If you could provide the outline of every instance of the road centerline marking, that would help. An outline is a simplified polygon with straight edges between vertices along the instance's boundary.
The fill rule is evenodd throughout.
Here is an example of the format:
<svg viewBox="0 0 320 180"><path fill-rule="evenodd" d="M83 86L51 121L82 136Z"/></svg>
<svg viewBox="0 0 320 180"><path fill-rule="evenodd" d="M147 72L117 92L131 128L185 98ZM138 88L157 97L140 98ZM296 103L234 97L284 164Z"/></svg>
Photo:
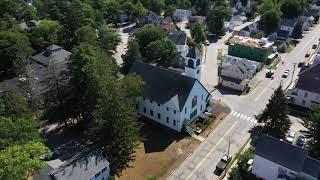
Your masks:
<svg viewBox="0 0 320 180"><path fill-rule="evenodd" d="M194 169L188 176L186 179L187 180L189 180L191 177L196 171L205 161L209 156L216 148L222 141L231 131L238 122L237 120L228 130L220 139L211 149L206 155L197 165Z"/></svg>

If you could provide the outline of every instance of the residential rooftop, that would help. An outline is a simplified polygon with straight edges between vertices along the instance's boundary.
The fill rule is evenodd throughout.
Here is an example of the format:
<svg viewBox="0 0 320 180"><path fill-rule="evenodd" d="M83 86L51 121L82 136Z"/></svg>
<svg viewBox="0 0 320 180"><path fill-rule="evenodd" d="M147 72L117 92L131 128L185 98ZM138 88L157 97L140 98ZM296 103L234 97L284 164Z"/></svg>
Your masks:
<svg viewBox="0 0 320 180"><path fill-rule="evenodd" d="M300 173L302 172L311 176L319 178L320 176L320 161L314 159L308 156L307 157L307 152L303 149L299 147L267 135L263 135L260 140L256 147L255 152L256 155L280 165L296 172Z"/></svg>
<svg viewBox="0 0 320 180"><path fill-rule="evenodd" d="M187 37L186 33L183 31L170 31L167 33L167 37L173 41L176 45L186 45Z"/></svg>
<svg viewBox="0 0 320 180"><path fill-rule="evenodd" d="M248 37L239 36L235 35L237 36L233 36L230 40L229 38L229 43L232 44L237 44L251 47L260 48L269 48L273 46L274 42L271 42L269 41L265 38L259 39L261 40Z"/></svg>
<svg viewBox="0 0 320 180"><path fill-rule="evenodd" d="M300 71L298 80L295 86L296 88L319 94L320 94L320 63L318 62L312 62L314 63L303 67L302 67Z"/></svg>
<svg viewBox="0 0 320 180"><path fill-rule="evenodd" d="M130 69L130 73L140 75L145 83L143 95L142 96L148 99L156 102L162 104L168 102L172 97L177 96L178 98L178 105L181 112L193 87L197 80L197 79L186 76L176 73L171 70L168 70L150 65L139 61L135 61Z"/></svg>
<svg viewBox="0 0 320 180"><path fill-rule="evenodd" d="M95 150L88 150L81 153L77 154L73 157L65 161L58 159L52 160L47 162L48 167L41 170L32 178L35 180L87 180L89 179L105 168L109 168L109 162L103 157L101 153Z"/></svg>

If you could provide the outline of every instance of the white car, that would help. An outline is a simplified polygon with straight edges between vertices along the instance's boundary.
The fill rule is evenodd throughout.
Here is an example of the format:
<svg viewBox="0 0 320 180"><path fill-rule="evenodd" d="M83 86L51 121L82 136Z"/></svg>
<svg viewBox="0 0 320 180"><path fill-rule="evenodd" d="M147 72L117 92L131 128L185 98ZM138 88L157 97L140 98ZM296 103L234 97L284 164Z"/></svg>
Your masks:
<svg viewBox="0 0 320 180"><path fill-rule="evenodd" d="M282 75L283 78L287 78L289 74L289 70L286 70Z"/></svg>
<svg viewBox="0 0 320 180"><path fill-rule="evenodd" d="M292 131L290 131L287 136L286 139L286 141L290 142L288 143L293 143L294 137L295 137L295 133Z"/></svg>
<svg viewBox="0 0 320 180"><path fill-rule="evenodd" d="M205 40L205 43L208 47L210 44L211 43L207 40Z"/></svg>

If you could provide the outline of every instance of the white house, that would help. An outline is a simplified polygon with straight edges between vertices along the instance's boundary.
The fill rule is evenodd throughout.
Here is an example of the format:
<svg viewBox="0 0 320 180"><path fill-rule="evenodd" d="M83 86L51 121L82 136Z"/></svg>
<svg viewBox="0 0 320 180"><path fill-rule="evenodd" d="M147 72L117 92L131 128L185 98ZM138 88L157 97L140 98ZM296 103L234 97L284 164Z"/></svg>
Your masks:
<svg viewBox="0 0 320 180"><path fill-rule="evenodd" d="M182 56L186 56L188 52L187 37L186 33L183 31L169 31L168 33L167 31L167 36L170 40L174 41L173 42L176 46L178 52L181 53Z"/></svg>
<svg viewBox="0 0 320 180"><path fill-rule="evenodd" d="M178 21L187 21L191 16L191 11L190 9L184 10L186 9L176 9L173 14L174 19Z"/></svg>
<svg viewBox="0 0 320 180"><path fill-rule="evenodd" d="M168 127L176 131L181 132L184 123L188 123L191 122L204 113L211 98L210 94L200 82L199 80L187 76L181 75L171 71L140 62L136 61L132 66L129 73L140 75L145 83L143 95L141 96L137 105L137 110L139 114L158 123Z"/></svg>
<svg viewBox="0 0 320 180"><path fill-rule="evenodd" d="M259 178L267 180L293 179L317 180L320 176L320 161L311 158L307 156L307 152L303 149L299 147L267 135L263 135L259 141L255 149L255 154L252 167L252 174Z"/></svg>
<svg viewBox="0 0 320 180"><path fill-rule="evenodd" d="M58 159L52 160L47 162L48 167L40 170L39 173L33 176L33 180L106 180L109 178L110 174L109 162L103 157L101 153L95 150L88 150L83 152L82 152L67 160L62 160Z"/></svg>
<svg viewBox="0 0 320 180"><path fill-rule="evenodd" d="M250 81L253 77L262 67L262 63L257 62L248 60L247 59L226 55L219 68L219 73L220 77L219 82L222 86L230 88L235 90L244 91L248 86Z"/></svg>
<svg viewBox="0 0 320 180"><path fill-rule="evenodd" d="M320 104L320 66L319 62L314 62L314 64L308 65L301 68L299 75L299 77L295 86L293 89L288 90L286 94L289 100L289 103L300 106L310 109L314 109L316 105Z"/></svg>

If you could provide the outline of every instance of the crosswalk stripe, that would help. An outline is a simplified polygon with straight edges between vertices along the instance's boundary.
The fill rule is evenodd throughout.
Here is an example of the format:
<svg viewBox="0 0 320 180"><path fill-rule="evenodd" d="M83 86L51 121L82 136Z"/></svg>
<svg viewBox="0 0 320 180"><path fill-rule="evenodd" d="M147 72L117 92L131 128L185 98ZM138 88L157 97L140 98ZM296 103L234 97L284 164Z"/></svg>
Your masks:
<svg viewBox="0 0 320 180"><path fill-rule="evenodd" d="M247 117L248 116L244 116L243 119L245 120Z"/></svg>
<svg viewBox="0 0 320 180"><path fill-rule="evenodd" d="M245 115L241 115L240 118L242 119L244 116Z"/></svg>
<svg viewBox="0 0 320 180"><path fill-rule="evenodd" d="M235 116L239 117L241 114L239 113Z"/></svg>
<svg viewBox="0 0 320 180"><path fill-rule="evenodd" d="M252 118L250 122L254 122L254 118L253 120Z"/></svg>
<svg viewBox="0 0 320 180"><path fill-rule="evenodd" d="M237 112L233 111L232 110L231 115L235 115L236 113Z"/></svg>
<svg viewBox="0 0 320 180"><path fill-rule="evenodd" d="M257 123L257 120L255 120L254 123Z"/></svg>
<svg viewBox="0 0 320 180"><path fill-rule="evenodd" d="M250 121L251 118L249 117L248 116L247 121Z"/></svg>

